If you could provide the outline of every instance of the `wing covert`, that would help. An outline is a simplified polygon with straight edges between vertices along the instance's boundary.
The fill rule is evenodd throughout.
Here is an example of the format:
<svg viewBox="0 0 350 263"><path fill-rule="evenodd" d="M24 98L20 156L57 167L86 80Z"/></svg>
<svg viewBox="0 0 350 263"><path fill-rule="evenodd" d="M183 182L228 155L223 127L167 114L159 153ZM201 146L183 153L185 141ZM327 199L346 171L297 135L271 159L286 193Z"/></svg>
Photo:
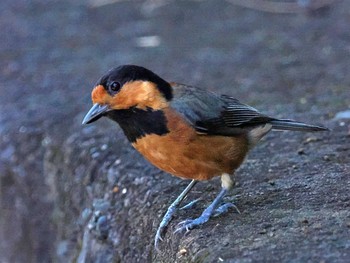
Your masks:
<svg viewBox="0 0 350 263"><path fill-rule="evenodd" d="M194 87L178 84L173 84L174 92L174 98L171 103L171 107L184 116L187 121L195 128L198 133L210 135L215 135L234 136L246 133L254 127L263 124L267 123L273 119L259 112L254 108L248 105L241 103L236 99L229 96L223 95L219 96L211 92Z"/></svg>

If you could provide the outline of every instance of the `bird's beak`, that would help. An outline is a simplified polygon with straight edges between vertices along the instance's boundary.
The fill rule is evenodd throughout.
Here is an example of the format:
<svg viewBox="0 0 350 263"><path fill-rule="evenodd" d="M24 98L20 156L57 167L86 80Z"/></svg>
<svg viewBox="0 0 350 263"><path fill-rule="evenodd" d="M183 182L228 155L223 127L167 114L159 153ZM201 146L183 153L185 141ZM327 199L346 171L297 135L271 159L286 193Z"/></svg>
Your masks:
<svg viewBox="0 0 350 263"><path fill-rule="evenodd" d="M92 106L92 107L88 112L84 118L82 122L82 124L88 124L93 122L97 120L106 114L110 109L108 105L101 105L97 103Z"/></svg>

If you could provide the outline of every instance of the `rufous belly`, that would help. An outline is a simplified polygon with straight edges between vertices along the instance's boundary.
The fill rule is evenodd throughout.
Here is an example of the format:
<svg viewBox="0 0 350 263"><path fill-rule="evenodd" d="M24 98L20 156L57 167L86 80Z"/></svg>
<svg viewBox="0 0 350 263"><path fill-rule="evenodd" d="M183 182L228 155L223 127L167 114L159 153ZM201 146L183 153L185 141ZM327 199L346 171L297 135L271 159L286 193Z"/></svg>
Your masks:
<svg viewBox="0 0 350 263"><path fill-rule="evenodd" d="M212 136L199 134L191 127L175 114L167 111L167 117L170 121L168 126L170 133L161 136L154 134L149 134L144 137L138 139L133 145L147 160L160 169L165 171L171 174L182 178L200 180L208 180L215 176L219 176L225 173L231 174L238 168L243 161L248 151L247 137L243 135L235 137L219 136Z"/></svg>

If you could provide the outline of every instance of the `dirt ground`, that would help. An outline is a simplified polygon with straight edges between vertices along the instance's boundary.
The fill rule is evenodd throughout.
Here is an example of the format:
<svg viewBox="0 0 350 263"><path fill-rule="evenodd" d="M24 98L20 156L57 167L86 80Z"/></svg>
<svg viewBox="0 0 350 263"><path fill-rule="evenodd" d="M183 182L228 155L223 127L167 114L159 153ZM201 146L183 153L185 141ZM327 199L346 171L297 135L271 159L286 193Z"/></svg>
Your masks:
<svg viewBox="0 0 350 263"><path fill-rule="evenodd" d="M350 1L337 1L328 8L315 12L292 14L265 13L237 6L227 1L116 1L110 4L95 1L37 0L3 0L0 4L0 24L2 31L0 49L0 262L268 262L350 262L350 120L347 112L342 119L337 113L350 110ZM272 132L252 151L236 175L237 186L224 201L233 201L242 213L231 211L184 235L172 234L176 224L184 219L196 217L212 200L220 189L220 180L199 183L187 199L202 198L192 210L181 211L170 225L158 253L154 250L153 239L158 225L168 206L188 183L157 170L132 149L119 128L108 120L102 120L93 125L81 127L82 118L91 106L90 92L97 79L110 68L122 64L135 64L147 67L167 80L199 86L219 93L231 95L273 116L295 119L329 127L331 131L322 133Z"/></svg>

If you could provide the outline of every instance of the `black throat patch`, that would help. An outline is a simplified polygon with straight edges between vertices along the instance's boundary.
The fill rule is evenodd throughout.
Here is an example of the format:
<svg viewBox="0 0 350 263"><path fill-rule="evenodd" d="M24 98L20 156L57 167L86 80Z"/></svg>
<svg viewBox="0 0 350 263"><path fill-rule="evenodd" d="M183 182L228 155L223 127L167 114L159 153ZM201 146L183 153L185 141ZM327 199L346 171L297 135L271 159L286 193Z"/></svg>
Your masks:
<svg viewBox="0 0 350 263"><path fill-rule="evenodd" d="M120 126L124 132L129 141L132 143L136 142L136 140L149 134L164 135L170 132L167 127L167 120L163 112L164 111L156 110L156 111L151 109L143 110L135 108L131 108L126 110L114 110L107 113L107 117L117 122Z"/></svg>

